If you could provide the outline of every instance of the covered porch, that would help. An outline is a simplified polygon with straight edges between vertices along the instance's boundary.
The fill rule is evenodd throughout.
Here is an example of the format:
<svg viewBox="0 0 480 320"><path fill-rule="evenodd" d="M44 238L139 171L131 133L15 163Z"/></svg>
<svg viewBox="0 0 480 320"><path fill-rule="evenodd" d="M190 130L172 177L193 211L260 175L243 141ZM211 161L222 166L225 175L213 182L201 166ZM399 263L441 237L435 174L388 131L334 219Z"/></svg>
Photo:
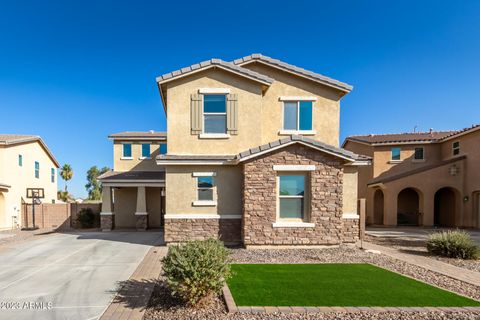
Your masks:
<svg viewBox="0 0 480 320"><path fill-rule="evenodd" d="M163 228L164 224L165 204L165 171L141 171L119 172L111 171L101 176L99 179L102 183L103 192L102 194L101 227L102 231L109 231L115 229L135 229L139 231L146 230L150 228Z"/></svg>

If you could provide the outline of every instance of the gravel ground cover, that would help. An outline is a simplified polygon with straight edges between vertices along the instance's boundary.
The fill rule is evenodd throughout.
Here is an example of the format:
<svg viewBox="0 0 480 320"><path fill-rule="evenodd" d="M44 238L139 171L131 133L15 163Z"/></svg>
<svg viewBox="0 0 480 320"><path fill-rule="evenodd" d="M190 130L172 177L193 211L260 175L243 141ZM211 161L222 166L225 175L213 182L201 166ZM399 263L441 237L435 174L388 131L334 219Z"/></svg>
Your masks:
<svg viewBox="0 0 480 320"><path fill-rule="evenodd" d="M232 259L234 263L359 263L369 263L425 282L466 296L480 301L480 288L433 272L380 254L367 253L357 248L345 246L331 248L319 249L288 249L276 250L272 249L258 250L232 249ZM227 314L226 307L221 297L214 297L209 305L198 308L187 308L177 299L173 298L163 282L159 282L156 286L149 305L144 317L145 320L158 319L207 319L211 320L220 319L311 319L345 319L349 320L366 319L380 320L401 319L409 320L414 319L444 320L449 319L470 320L480 320L480 312L399 312L377 313L366 312L356 313L336 313L296 314Z"/></svg>
<svg viewBox="0 0 480 320"><path fill-rule="evenodd" d="M426 240L403 238L397 238L375 237L366 235L366 241L380 245L386 246L397 249L403 252L408 253L420 255L434 259L473 271L480 272L480 260L466 260L442 257L433 255L429 253L426 248Z"/></svg>

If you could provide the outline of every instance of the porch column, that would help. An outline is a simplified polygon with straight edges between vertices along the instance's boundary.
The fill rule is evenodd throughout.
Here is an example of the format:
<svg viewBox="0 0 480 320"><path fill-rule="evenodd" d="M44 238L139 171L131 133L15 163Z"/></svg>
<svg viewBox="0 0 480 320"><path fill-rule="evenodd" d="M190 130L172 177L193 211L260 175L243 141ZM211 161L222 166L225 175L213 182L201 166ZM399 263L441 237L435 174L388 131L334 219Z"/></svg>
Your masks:
<svg viewBox="0 0 480 320"><path fill-rule="evenodd" d="M146 208L146 189L144 186L141 186L137 187L137 193L136 210L135 214L136 218L136 229L139 230L146 230L148 227L148 214Z"/></svg>
<svg viewBox="0 0 480 320"><path fill-rule="evenodd" d="M423 221L421 221L421 225L423 226L430 227L434 225L434 193L430 192L425 192L423 196L423 211L422 209L423 217ZM422 204L419 204L420 207L422 207Z"/></svg>
<svg viewBox="0 0 480 320"><path fill-rule="evenodd" d="M384 189L384 222L383 224L387 226L396 226L397 224L397 199L398 193L393 190Z"/></svg>
<svg viewBox="0 0 480 320"><path fill-rule="evenodd" d="M111 187L103 186L102 191L102 209L100 214L101 226L102 231L111 231L114 227L114 213L112 209L112 189Z"/></svg>

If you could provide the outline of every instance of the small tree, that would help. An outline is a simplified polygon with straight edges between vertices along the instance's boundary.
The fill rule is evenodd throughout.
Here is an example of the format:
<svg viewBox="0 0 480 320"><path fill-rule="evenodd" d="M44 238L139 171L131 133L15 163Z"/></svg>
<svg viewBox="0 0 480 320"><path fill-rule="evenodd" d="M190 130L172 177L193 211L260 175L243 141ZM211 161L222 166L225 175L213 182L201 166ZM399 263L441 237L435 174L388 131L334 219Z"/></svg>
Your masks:
<svg viewBox="0 0 480 320"><path fill-rule="evenodd" d="M65 182L65 185L64 190L66 194L68 194L67 189L67 182L73 178L73 171L70 165L68 164L64 164L61 169L60 174L60 175Z"/></svg>
<svg viewBox="0 0 480 320"><path fill-rule="evenodd" d="M91 200L100 200L102 195L102 187L100 182L98 181L98 177L104 173L108 172L110 170L108 167L104 167L100 169L99 170L97 166L92 166L87 172L87 183L85 186L88 193L88 199Z"/></svg>

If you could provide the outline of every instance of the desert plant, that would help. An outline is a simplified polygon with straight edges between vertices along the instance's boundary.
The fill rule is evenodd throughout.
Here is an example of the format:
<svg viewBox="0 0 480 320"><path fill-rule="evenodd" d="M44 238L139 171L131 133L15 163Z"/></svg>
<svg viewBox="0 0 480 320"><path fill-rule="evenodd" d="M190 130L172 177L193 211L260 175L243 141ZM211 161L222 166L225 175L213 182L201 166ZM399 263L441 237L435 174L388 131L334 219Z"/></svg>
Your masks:
<svg viewBox="0 0 480 320"><path fill-rule="evenodd" d="M190 241L184 244L170 247L167 254L163 259L163 270L166 281L173 295L180 298L189 305L200 305L204 303L214 294L219 292L230 275L229 252L220 240L214 239L201 240Z"/></svg>
<svg viewBox="0 0 480 320"><path fill-rule="evenodd" d="M453 231L447 231L434 233L430 235L427 244L427 250L431 253L438 255L452 258L469 259L477 259L480 255L480 249L473 241L468 233L464 231L457 230Z"/></svg>
<svg viewBox="0 0 480 320"><path fill-rule="evenodd" d="M92 228L95 226L98 219L98 214L96 214L89 208L83 208L78 212L77 216L77 220L81 228Z"/></svg>

